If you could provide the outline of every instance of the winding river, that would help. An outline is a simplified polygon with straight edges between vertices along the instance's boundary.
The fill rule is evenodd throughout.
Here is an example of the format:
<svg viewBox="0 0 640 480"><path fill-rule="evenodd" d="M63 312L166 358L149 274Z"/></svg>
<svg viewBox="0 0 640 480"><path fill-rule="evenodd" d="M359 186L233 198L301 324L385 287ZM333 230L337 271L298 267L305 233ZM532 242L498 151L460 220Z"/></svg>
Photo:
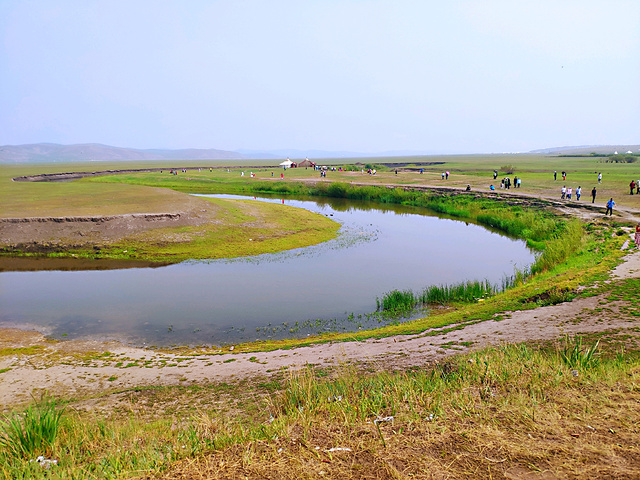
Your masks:
<svg viewBox="0 0 640 480"><path fill-rule="evenodd" d="M58 339L115 339L138 345L209 345L291 336L300 337L325 331L347 331L376 326L386 321L372 314L376 309L376 298L394 289L419 291L428 285L487 279L494 283L533 262L534 255L521 240L511 238L477 225L434 215L423 209L324 198L311 200L261 199L294 207L305 208L331 217L342 224L339 238L319 245L285 252L231 260L188 262L163 267L107 270L12 272L0 272L0 326L32 327Z"/></svg>

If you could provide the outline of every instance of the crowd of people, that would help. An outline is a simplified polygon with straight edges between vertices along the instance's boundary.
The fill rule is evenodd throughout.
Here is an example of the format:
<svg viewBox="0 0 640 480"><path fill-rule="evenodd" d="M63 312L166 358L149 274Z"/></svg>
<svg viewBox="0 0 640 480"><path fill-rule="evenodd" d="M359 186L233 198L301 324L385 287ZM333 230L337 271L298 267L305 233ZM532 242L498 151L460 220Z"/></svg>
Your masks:
<svg viewBox="0 0 640 480"><path fill-rule="evenodd" d="M579 185L574 191L572 187L565 184L560 188L560 199L569 201L573 200L580 201L583 193L582 187ZM506 176L500 180L499 188L508 190L512 188L520 188L522 184L522 178L517 176L512 179L508 176ZM341 167L324 167L313 164L313 168L320 171L321 177L326 177L327 170L332 171L347 171ZM632 179L629 185L629 194L632 195L636 194L640 195L640 179ZM613 209L616 204L612 197L605 204L606 209L605 215L613 216ZM591 203L595 203L598 192L596 186L593 186L591 193ZM377 171L373 168L361 169L361 173L366 173L370 175L376 175ZM602 172L595 171L597 184L602 184L603 180L603 176ZM450 171L445 171L441 173L441 180L448 180L450 175ZM566 181L568 175L566 171L561 171L560 175L563 181ZM499 175L498 170L493 169L493 180L496 181ZM179 169L170 169L169 174L174 175L178 174ZM558 172L554 170L553 175L554 182L558 180ZM496 191L496 186L492 184L488 187L492 191ZM187 173L187 168L181 168L180 173ZM256 177L255 172L250 172L251 179ZM424 168L419 169L420 174L424 174ZM466 191L471 191L471 186L467 185ZM284 180L284 173L281 173L280 178ZM397 167L394 174L398 175ZM198 172L203 171L199 167ZM274 176L273 170L270 176ZM241 176L244 176L244 172L241 172ZM213 170L209 168L210 173Z"/></svg>
<svg viewBox="0 0 640 480"><path fill-rule="evenodd" d="M573 200L580 201L583 193L583 188L579 185L574 191L572 187L565 184L560 188L560 198L563 200ZM513 181L508 177L504 177L500 182L500 189L519 188L521 184L521 178L515 176ZM630 181L629 188L629 195L640 194L640 179ZM612 197L605 203L605 215L613 216L613 209L616 204ZM591 203L595 203L598 192L596 186L593 186L591 193ZM598 184L602 184L603 177L602 173L595 171ZM568 175L566 171L561 171L562 180L566 181ZM554 182L558 180L558 172L554 170L553 175ZM496 180L498 176L498 170L493 170L493 179ZM492 191L496 191L496 186L492 184L488 187Z"/></svg>

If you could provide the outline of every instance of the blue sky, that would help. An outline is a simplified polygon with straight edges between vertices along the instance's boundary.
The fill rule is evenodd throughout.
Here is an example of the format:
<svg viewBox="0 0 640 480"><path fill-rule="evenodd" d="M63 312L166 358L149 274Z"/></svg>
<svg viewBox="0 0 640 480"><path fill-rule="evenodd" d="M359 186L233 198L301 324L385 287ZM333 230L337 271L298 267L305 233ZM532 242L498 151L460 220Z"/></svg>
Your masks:
<svg viewBox="0 0 640 480"><path fill-rule="evenodd" d="M46 142L69 144L94 142L133 148L304 149L345 150L369 153L392 150L436 153L522 152L551 146L640 143L640 2L636 0L439 1L421 0L278 0L182 1L0 0L0 145Z"/></svg>

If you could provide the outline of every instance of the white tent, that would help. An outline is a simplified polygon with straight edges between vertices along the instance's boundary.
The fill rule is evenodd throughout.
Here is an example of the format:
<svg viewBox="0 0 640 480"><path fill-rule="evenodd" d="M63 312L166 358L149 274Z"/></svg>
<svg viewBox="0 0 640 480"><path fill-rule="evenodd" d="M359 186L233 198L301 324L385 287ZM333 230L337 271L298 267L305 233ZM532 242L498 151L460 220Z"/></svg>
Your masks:
<svg viewBox="0 0 640 480"><path fill-rule="evenodd" d="M290 166L294 163L290 160L288 159L283 162L282 162L278 165L285 167L292 167Z"/></svg>

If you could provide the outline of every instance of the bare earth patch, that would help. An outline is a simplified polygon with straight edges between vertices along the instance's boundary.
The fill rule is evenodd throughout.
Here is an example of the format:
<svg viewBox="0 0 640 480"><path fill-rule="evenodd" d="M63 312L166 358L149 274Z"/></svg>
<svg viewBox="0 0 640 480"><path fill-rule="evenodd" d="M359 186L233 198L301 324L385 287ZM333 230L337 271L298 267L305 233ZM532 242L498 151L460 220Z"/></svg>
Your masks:
<svg viewBox="0 0 640 480"><path fill-rule="evenodd" d="M188 197L180 206L180 211L111 215L52 217L14 218L0 218L0 246L16 246L27 251L44 251L52 245L63 248L70 245L97 245L111 243L149 230L167 227L178 227L200 225L206 222L215 222L217 207L213 204L194 197Z"/></svg>

